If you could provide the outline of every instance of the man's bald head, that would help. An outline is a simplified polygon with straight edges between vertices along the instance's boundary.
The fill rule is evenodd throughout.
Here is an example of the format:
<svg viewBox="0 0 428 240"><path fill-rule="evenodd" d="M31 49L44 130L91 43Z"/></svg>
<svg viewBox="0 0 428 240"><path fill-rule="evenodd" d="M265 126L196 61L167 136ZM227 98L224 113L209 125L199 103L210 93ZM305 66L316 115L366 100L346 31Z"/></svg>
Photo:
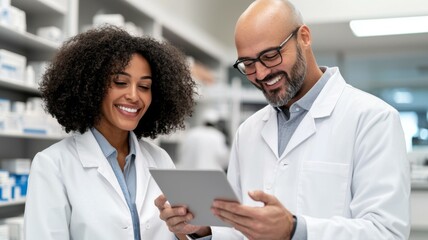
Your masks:
<svg viewBox="0 0 428 240"><path fill-rule="evenodd" d="M290 32L298 26L302 25L303 21L300 13L288 0L256 0L242 13L237 22L235 30L235 40L238 42L242 35L243 39L247 38L247 34L261 34L262 31L264 35L269 34L274 34L280 32Z"/></svg>

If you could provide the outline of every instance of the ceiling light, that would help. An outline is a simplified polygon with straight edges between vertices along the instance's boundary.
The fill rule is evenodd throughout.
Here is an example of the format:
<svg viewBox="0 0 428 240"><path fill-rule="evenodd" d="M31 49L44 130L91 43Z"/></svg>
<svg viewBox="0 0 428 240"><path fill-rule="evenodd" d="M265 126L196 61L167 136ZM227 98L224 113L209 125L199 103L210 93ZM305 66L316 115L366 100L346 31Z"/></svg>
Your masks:
<svg viewBox="0 0 428 240"><path fill-rule="evenodd" d="M414 17L391 18L377 19L355 20L350 21L350 27L355 35L358 37L376 36L391 35L407 34L420 33L428 32L428 16L418 16Z"/></svg>

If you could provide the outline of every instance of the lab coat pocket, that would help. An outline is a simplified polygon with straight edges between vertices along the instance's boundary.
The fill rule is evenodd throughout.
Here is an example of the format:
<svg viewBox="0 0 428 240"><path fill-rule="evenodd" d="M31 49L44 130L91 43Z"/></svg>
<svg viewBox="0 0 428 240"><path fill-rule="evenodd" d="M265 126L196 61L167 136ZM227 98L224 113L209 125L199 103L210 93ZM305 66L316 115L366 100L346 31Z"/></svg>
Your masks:
<svg viewBox="0 0 428 240"><path fill-rule="evenodd" d="M298 189L298 199L297 203L299 211L303 214L315 217L329 217L339 215L343 215L345 203L346 191L348 183L349 165L348 164L314 161L304 161L302 165L302 169Z"/></svg>

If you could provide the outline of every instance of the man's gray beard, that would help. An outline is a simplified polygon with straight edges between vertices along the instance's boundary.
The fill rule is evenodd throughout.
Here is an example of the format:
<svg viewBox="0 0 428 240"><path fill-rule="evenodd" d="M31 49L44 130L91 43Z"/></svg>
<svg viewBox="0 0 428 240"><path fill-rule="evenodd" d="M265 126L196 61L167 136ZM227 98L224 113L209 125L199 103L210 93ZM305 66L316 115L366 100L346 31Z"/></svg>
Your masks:
<svg viewBox="0 0 428 240"><path fill-rule="evenodd" d="M274 107L280 107L286 105L300 90L303 84L304 78L305 78L307 65L303 57L301 48L297 45L296 50L297 48L297 60L292 68L291 73L291 80L288 74L283 74L289 84L286 88L285 96L281 97L282 96L277 95L280 90L275 91L269 95L264 89L262 91L269 104Z"/></svg>

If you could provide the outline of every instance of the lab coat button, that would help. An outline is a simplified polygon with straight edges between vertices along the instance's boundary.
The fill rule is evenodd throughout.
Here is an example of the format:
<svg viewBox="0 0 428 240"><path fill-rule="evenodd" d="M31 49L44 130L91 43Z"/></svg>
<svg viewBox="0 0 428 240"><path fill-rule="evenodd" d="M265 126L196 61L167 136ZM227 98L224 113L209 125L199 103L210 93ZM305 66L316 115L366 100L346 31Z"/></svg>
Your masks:
<svg viewBox="0 0 428 240"><path fill-rule="evenodd" d="M150 229L150 224L146 224L145 227L147 230Z"/></svg>
<svg viewBox="0 0 428 240"><path fill-rule="evenodd" d="M121 228L125 230L129 228L128 226L124 226L125 227Z"/></svg>
<svg viewBox="0 0 428 240"><path fill-rule="evenodd" d="M266 184L265 188L268 190L270 190L272 187L272 185L270 184Z"/></svg>

